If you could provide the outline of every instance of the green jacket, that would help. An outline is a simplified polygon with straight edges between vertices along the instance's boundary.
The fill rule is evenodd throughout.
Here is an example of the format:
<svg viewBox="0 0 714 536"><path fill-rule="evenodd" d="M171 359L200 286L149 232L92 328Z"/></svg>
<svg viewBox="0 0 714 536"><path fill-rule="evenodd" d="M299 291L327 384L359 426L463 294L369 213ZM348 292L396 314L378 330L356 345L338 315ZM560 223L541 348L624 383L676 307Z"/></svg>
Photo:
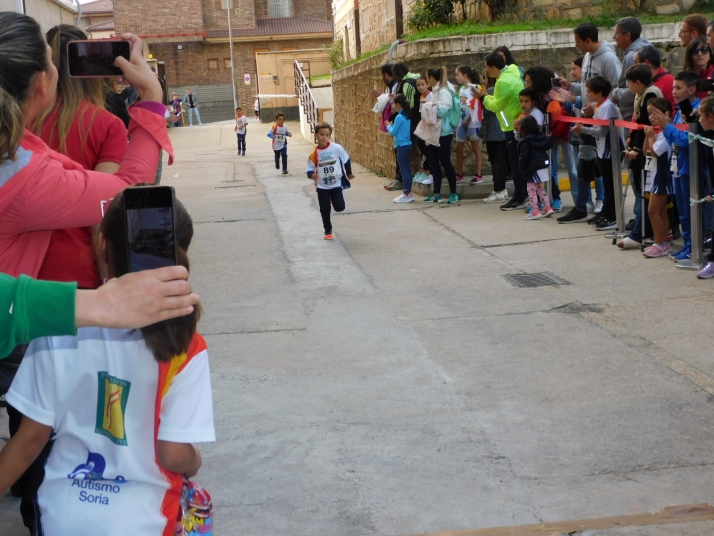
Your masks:
<svg viewBox="0 0 714 536"><path fill-rule="evenodd" d="M16 279L5 274L0 274L0 359L7 357L16 345L28 343L35 338L49 336L76 335L75 308L76 284L34 280L24 275Z"/></svg>
<svg viewBox="0 0 714 536"><path fill-rule="evenodd" d="M486 109L495 113L497 117L503 132L510 132L514 130L513 125L518 116L522 113L520 106L519 94L524 88L524 83L517 65L511 64L502 70L496 82L493 96L488 95L484 97L483 104Z"/></svg>

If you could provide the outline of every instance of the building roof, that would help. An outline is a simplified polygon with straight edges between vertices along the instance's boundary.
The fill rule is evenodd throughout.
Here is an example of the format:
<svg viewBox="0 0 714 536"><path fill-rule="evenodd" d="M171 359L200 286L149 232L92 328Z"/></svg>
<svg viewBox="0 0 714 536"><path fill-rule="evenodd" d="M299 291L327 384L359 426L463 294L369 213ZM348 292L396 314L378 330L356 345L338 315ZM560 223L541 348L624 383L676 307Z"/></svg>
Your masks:
<svg viewBox="0 0 714 536"><path fill-rule="evenodd" d="M90 32L95 31L110 31L115 30L115 24L114 20L106 21L89 26L85 29Z"/></svg>
<svg viewBox="0 0 714 536"><path fill-rule="evenodd" d="M332 21L328 20L305 18L291 18L277 18L257 19L255 28L233 29L233 37L244 37L274 35L308 34L315 33L332 33L333 29L333 25ZM228 38L228 29L224 30L212 30L207 32L207 38Z"/></svg>
<svg viewBox="0 0 714 536"><path fill-rule="evenodd" d="M97 0L83 4L82 5L82 13L87 14L114 13L113 0Z"/></svg>

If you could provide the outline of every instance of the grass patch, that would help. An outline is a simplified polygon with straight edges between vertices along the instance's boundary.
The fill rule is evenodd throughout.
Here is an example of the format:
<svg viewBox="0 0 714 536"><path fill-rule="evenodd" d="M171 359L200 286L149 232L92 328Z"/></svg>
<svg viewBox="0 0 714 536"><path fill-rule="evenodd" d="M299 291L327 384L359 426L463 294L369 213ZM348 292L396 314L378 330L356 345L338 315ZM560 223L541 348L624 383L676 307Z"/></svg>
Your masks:
<svg viewBox="0 0 714 536"><path fill-rule="evenodd" d="M614 27L616 22L622 16L613 16L585 19L547 19L507 23L500 22L494 23L468 21L460 24L440 25L421 31L406 35L406 40L410 42L422 39L449 37L463 35L473 35L548 30L568 28L572 29L584 22L592 22L601 27ZM683 19L683 15L662 16L649 14L637 16L642 24L657 24L679 22Z"/></svg>
<svg viewBox="0 0 714 536"><path fill-rule="evenodd" d="M324 80L328 80L331 78L331 74L328 74L324 75L319 75L313 76L309 78L309 82L316 81Z"/></svg>
<svg viewBox="0 0 714 536"><path fill-rule="evenodd" d="M338 70L368 58L382 53L388 50L390 46L389 44L384 45L377 49L363 54L357 58L352 59L341 64L339 66L336 70Z"/></svg>

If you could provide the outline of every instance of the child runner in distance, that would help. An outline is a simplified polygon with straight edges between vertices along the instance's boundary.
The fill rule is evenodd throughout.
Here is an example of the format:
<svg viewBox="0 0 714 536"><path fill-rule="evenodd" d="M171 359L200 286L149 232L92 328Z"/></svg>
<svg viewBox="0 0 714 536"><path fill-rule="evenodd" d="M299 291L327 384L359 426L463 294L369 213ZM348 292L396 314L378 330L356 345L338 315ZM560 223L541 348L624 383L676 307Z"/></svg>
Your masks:
<svg viewBox="0 0 714 536"><path fill-rule="evenodd" d="M350 179L354 178L349 157L342 146L331 141L332 127L326 123L321 123L316 126L315 134L317 141L317 147L308 158L306 174L309 178L313 179L317 192L318 200L324 228L324 240L333 240L331 218L331 211L332 207L337 212L345 211L345 203L343 195L343 177Z"/></svg>
<svg viewBox="0 0 714 536"><path fill-rule="evenodd" d="M643 251L644 256L650 258L660 257L669 255L671 251L671 245L668 239L670 225L667 211L668 197L673 194L670 158L671 148L662 131L659 127L648 126L645 130L644 150L645 154L646 191L650 191L650 199L648 211L654 234L654 244ZM672 105L668 99L659 97L650 100L647 107L651 117L655 110L660 110L668 120L672 115Z"/></svg>
<svg viewBox="0 0 714 536"><path fill-rule="evenodd" d="M275 155L275 163L276 169L280 170L280 160L282 157L282 175L288 175L287 164L287 137L292 137L292 135L284 124L286 117L281 111L276 114L276 121L271 128L267 135L268 137L272 139L272 145Z"/></svg>
<svg viewBox="0 0 714 536"><path fill-rule="evenodd" d="M80 328L75 336L43 338L31 342L6 399L24 415L20 428L0 454L0 494L20 476L51 437L52 443L43 481L36 496L37 534L56 535L99 533L107 536L173 534L178 515L184 474L194 476L202 465L201 454L191 443L215 441L209 366L205 342L195 331L201 310L197 306L193 314L149 326L140 330ZM101 225L101 237L111 278L127 273L125 217L122 194L117 195L109 207ZM189 268L187 252L193 232L192 220L181 203L176 200L174 214L179 263Z"/></svg>
<svg viewBox="0 0 714 536"><path fill-rule="evenodd" d="M419 182L428 185L433 183L433 178L430 173L430 167L427 152L427 146L425 141L417 136L415 136L418 141L418 146L421 154L420 163L420 172L414 177L413 182ZM419 105L419 111L421 115L423 104L430 101L432 97L432 93L425 76L423 74L417 81L417 90L420 94Z"/></svg>
<svg viewBox="0 0 714 536"><path fill-rule="evenodd" d="M246 136L248 120L242 113L242 108L238 107L236 110L236 125L234 130L237 134L237 140L238 144L237 155L241 155L245 156L246 144Z"/></svg>
<svg viewBox="0 0 714 536"><path fill-rule="evenodd" d="M690 106L683 109L689 111L698 109L701 101L697 96L696 83L699 78L698 74L693 71L682 71L675 76L673 87L673 94L675 101L679 103L672 121L658 109L654 109L650 117L652 123L662 129L665 139L673 147L671 169L673 176L673 183L684 245L680 251L672 253L670 257L676 261L685 260L691 258L691 221L689 163L689 149L688 132L678 130L675 125L688 123L688 118L681 112L687 100Z"/></svg>
<svg viewBox="0 0 714 536"><path fill-rule="evenodd" d="M393 123L386 121L387 131L394 139L393 143L395 148L400 169L402 173L403 193L392 201L396 203L407 203L412 202L414 197L411 191L412 185L411 163L412 145L410 134L411 125L409 105L405 96L401 94L394 97L392 105L392 109L396 114Z"/></svg>
<svg viewBox="0 0 714 536"><path fill-rule="evenodd" d="M552 139L544 134L533 115L529 115L520 120L519 130L521 139L518 143L519 169L527 180L527 188L531 203L531 211L524 219L534 220L550 216L554 213L542 184L550 179L550 159L548 151L552 148ZM544 209L542 214L539 208L539 199Z"/></svg>
<svg viewBox="0 0 714 536"><path fill-rule="evenodd" d="M480 100L474 97L472 90L480 81L479 74L467 65L459 65L455 71L455 78L459 86L459 95L461 106L461 119L455 135L456 145L456 182L463 182L464 152L464 145L468 141L471 145L476 161L476 172L473 179L469 181L472 185L483 182L481 175L482 171L483 159L480 148L478 135L482 117L481 105Z"/></svg>
<svg viewBox="0 0 714 536"><path fill-rule="evenodd" d="M577 134L585 134L596 137L597 162L604 181L605 197L603 209L599 214L600 218L593 223L596 230L601 231L617 229L617 217L615 203L615 184L612 169L612 159L610 133L610 126L593 126L589 127L577 124L573 126L572 131ZM587 81L586 86L588 99L595 107L594 119L622 119L618 107L608 98L612 89L611 83L603 77L595 76ZM621 144L624 148L624 139Z"/></svg>

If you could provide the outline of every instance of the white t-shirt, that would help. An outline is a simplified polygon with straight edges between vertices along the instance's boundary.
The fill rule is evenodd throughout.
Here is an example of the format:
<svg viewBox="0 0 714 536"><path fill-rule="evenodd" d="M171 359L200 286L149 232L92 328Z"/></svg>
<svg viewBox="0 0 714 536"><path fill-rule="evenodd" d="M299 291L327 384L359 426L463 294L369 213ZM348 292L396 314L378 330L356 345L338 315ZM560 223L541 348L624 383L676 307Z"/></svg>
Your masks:
<svg viewBox="0 0 714 536"><path fill-rule="evenodd" d="M286 126L278 126L277 124L272 127L270 132L273 134L272 146L274 151L278 151L287 145L287 138L290 133Z"/></svg>
<svg viewBox="0 0 714 536"><path fill-rule="evenodd" d="M317 188L322 189L342 188L342 177L346 175L343 165L349 161L349 157L345 150L341 145L331 142L324 148L317 147L308 158L307 168L307 172L316 172L318 176Z"/></svg>
<svg viewBox="0 0 714 536"><path fill-rule="evenodd" d="M239 117L241 118L236 118L236 125L238 128L236 132L239 134L244 135L246 134L246 126L248 123L248 119L244 116Z"/></svg>
<svg viewBox="0 0 714 536"><path fill-rule="evenodd" d="M654 155L645 157L645 192L651 192L659 169L657 168L666 169L669 173L669 165L658 166L658 160L663 159L668 165L671 153L671 146L667 141L663 133L661 132L656 135L652 148Z"/></svg>
<svg viewBox="0 0 714 536"><path fill-rule="evenodd" d="M172 535L178 512L183 477L160 467L155 454L155 440L186 443L215 441L209 366L205 343L200 335L195 336L187 353L176 357L169 363L157 363L138 331L82 328L75 337L40 338L31 343L7 395L7 401L24 415L53 429L53 446L45 467L45 478L37 494L44 536L65 536L69 534L101 534L105 536L124 536L128 534L160 535L170 526Z"/></svg>

